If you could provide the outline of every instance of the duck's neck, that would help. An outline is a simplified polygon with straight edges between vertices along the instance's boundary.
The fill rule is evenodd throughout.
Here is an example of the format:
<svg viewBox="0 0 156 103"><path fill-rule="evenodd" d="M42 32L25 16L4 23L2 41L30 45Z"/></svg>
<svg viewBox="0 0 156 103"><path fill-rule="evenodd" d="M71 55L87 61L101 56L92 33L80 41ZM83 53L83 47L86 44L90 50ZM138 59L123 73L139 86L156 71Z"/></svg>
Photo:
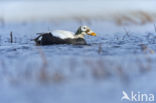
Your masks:
<svg viewBox="0 0 156 103"><path fill-rule="evenodd" d="M75 38L84 38L84 37L86 33L81 31L81 25L76 32L75 34Z"/></svg>
<svg viewBox="0 0 156 103"><path fill-rule="evenodd" d="M77 34L76 33L75 38L84 38L85 34L86 33L82 33L81 34Z"/></svg>

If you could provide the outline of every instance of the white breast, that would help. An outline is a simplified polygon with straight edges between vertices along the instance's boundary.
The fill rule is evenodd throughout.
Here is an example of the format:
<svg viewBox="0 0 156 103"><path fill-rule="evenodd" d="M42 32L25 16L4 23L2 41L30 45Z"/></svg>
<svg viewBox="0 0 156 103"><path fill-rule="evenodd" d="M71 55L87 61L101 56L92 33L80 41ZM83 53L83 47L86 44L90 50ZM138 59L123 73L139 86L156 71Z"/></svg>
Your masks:
<svg viewBox="0 0 156 103"><path fill-rule="evenodd" d="M58 38L65 39L69 38L73 39L74 37L74 33L69 31L59 30L54 30L56 31L52 31L53 36L60 37Z"/></svg>

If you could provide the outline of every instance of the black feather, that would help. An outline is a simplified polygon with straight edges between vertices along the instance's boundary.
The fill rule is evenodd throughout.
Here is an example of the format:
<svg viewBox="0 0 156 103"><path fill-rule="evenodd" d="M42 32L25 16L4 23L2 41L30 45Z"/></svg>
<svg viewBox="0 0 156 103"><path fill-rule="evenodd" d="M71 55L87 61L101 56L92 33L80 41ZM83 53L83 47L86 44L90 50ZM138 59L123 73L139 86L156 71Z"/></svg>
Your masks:
<svg viewBox="0 0 156 103"><path fill-rule="evenodd" d="M86 45L87 44L85 40L83 38L69 39L71 38L66 39L62 39L58 37L53 36L51 33L41 33L39 36L34 39L34 40L36 43L36 45L45 45L60 44L66 44L81 45Z"/></svg>

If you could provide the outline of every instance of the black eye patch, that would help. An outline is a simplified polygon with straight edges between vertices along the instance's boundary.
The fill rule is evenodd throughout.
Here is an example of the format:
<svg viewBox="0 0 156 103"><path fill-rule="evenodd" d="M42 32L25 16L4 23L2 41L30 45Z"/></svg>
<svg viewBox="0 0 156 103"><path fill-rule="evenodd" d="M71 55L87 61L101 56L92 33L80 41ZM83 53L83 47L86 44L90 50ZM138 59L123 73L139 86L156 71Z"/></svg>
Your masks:
<svg viewBox="0 0 156 103"><path fill-rule="evenodd" d="M87 28L86 33L90 32L89 28L88 30Z"/></svg>

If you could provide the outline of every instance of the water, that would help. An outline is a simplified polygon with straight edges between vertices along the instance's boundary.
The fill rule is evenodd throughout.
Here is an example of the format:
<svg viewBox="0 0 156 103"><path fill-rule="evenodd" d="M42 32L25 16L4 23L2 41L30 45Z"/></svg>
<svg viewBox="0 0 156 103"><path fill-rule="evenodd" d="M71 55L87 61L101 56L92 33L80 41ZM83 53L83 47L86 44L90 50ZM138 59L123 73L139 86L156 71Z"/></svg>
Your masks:
<svg viewBox="0 0 156 103"><path fill-rule="evenodd" d="M150 92L156 94L155 89L155 66L156 68L155 59L156 43L155 39L156 35L153 24L139 25L134 27L133 25L125 26L120 26L110 22L92 20L91 23L75 21L57 22L35 22L13 23L8 23L1 25L0 32L0 89L0 102L7 103L35 103L33 102L42 103L49 103L53 102L58 103L65 102L70 103L77 102L94 103L96 102L101 103L105 102L114 103L121 103L122 91L124 90L128 92L133 91L146 93ZM89 45L61 45L39 46L35 46L35 43L31 39L35 38L37 32L45 32L57 29L61 29L75 31L81 25L87 25L93 29L97 33L97 37L86 36L86 40ZM12 30L13 34L13 43L10 43L10 37L9 35Z"/></svg>

